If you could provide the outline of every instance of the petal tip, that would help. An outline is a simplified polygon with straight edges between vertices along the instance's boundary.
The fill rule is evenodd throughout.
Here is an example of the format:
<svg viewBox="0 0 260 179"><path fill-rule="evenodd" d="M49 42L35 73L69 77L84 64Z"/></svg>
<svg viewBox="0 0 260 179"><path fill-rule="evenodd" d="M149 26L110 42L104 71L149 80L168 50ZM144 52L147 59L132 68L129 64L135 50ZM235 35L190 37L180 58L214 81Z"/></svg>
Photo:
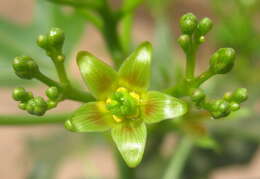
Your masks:
<svg viewBox="0 0 260 179"><path fill-rule="evenodd" d="M90 57L94 56L90 53L86 51L81 51L77 53L77 58L76 56L77 62L78 66L79 65L81 60L86 58L87 60L88 58L85 57Z"/></svg>

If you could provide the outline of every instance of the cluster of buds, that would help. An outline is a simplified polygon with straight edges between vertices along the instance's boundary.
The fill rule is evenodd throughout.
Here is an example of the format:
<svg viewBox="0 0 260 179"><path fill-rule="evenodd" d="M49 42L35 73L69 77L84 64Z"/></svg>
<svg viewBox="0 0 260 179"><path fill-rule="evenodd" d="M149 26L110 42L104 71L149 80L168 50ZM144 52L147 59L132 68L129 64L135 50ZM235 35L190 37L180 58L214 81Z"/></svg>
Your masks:
<svg viewBox="0 0 260 179"><path fill-rule="evenodd" d="M191 13L186 13L188 14L183 15L180 20L180 27L183 34L179 37L178 41L180 45L185 52L189 52L187 51L191 50L192 44L194 42L199 44L204 42L205 40L205 35L212 29L213 25L212 21L208 18L207 17L202 19L199 21L196 16Z"/></svg>
<svg viewBox="0 0 260 179"><path fill-rule="evenodd" d="M32 93L27 91L23 88L22 87L19 87L15 88L12 95L14 100L19 101L19 108L26 111L31 114L34 115L40 116L44 115L46 111L55 107L56 107L58 102L60 98L60 94L57 88L55 87L51 87L46 90L46 94L48 98L48 101L44 100L44 98L40 96L34 97Z"/></svg>
<svg viewBox="0 0 260 179"><path fill-rule="evenodd" d="M49 56L54 60L58 60L56 61L63 62L64 60L64 56L62 53L62 48L64 43L65 37L63 30L62 30L59 28L51 28L49 32L45 35L39 35L37 41L38 46L45 50L48 56Z"/></svg>
<svg viewBox="0 0 260 179"><path fill-rule="evenodd" d="M220 99L214 101L210 101L206 99L206 97L205 93L202 89L198 88L199 89L194 90L191 96L193 102L195 102L197 106L202 107L208 110L215 119L216 119L228 116L230 113L236 111L240 109L240 104L248 99L248 94L247 89L243 88L240 88L234 91L233 93L229 92L225 93L225 95Z"/></svg>

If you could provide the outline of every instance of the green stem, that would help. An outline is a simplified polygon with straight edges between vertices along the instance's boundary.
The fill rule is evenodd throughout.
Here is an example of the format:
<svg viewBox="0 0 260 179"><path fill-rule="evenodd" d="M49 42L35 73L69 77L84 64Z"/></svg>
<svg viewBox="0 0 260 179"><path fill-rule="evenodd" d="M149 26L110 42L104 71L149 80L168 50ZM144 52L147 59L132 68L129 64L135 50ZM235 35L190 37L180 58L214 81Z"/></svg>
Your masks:
<svg viewBox="0 0 260 179"><path fill-rule="evenodd" d="M84 103L88 102L96 100L95 99L91 94L77 89L72 87L68 87L70 88L64 89L64 98L67 99L68 99L81 102L86 102Z"/></svg>
<svg viewBox="0 0 260 179"><path fill-rule="evenodd" d="M66 120L69 115L63 114L65 115L54 115L41 117L37 117L26 115L27 116L17 115L18 116L14 115L13 116L7 115L1 115L0 118L0 125L26 125L51 124L57 124L62 123Z"/></svg>
<svg viewBox="0 0 260 179"><path fill-rule="evenodd" d="M200 75L194 80L194 86L197 87L198 87L214 75L214 73L212 71L208 70L204 72Z"/></svg>
<svg viewBox="0 0 260 179"><path fill-rule="evenodd" d="M51 79L45 75L40 72L39 71L36 75L35 73L35 78L45 84L50 87L53 86L59 87L60 89L60 84L57 82Z"/></svg>
<svg viewBox="0 0 260 179"><path fill-rule="evenodd" d="M81 102L87 102L94 101L95 99L91 94L77 89L70 86L62 85L46 76L40 72L38 72L34 77L43 83L50 87L54 86L62 90L63 92L63 99L68 99Z"/></svg>
<svg viewBox="0 0 260 179"><path fill-rule="evenodd" d="M59 62L58 59L53 59L53 61L55 65L56 70L60 81L62 84L63 85L70 85L70 83L68 79L66 71L65 72L64 62Z"/></svg>
<svg viewBox="0 0 260 179"><path fill-rule="evenodd" d="M103 21L103 29L101 32L106 43L107 48L109 51L113 59L116 68L120 68L119 67L123 61L124 55L123 48L120 41L118 30L118 23L117 19L115 15L110 8L107 2L106 0L104 5L98 12Z"/></svg>
<svg viewBox="0 0 260 179"><path fill-rule="evenodd" d="M163 179L180 179L181 177L182 171L185 165L185 163L188 157L192 150L193 144L192 139L189 139L191 138L185 136L185 137L181 139L180 143L177 147L176 153L175 151L174 154L173 154L168 167L164 176Z"/></svg>
<svg viewBox="0 0 260 179"><path fill-rule="evenodd" d="M196 43L191 40L190 45L190 49L186 54L186 79L188 80L192 80L194 78L194 74L196 62L196 53L197 47ZM190 39L192 39L192 36L190 36Z"/></svg>

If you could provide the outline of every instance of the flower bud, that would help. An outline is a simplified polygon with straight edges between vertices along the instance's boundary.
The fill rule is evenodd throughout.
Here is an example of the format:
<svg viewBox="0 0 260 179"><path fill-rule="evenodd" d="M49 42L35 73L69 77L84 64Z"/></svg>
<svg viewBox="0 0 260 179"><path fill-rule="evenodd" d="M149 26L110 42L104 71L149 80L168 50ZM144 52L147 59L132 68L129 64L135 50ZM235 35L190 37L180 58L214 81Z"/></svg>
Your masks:
<svg viewBox="0 0 260 179"><path fill-rule="evenodd" d="M205 35L212 29L213 25L212 21L210 20L212 19L210 19L206 17L207 18L203 18L199 23L197 28L200 35L204 36Z"/></svg>
<svg viewBox="0 0 260 179"><path fill-rule="evenodd" d="M26 103L20 103L18 107L23 110L25 110L27 105Z"/></svg>
<svg viewBox="0 0 260 179"><path fill-rule="evenodd" d="M37 42L38 46L44 49L47 49L49 45L48 41L48 37L45 35L39 35L37 39Z"/></svg>
<svg viewBox="0 0 260 179"><path fill-rule="evenodd" d="M196 89L192 94L191 99L192 97L192 101L197 102L199 102L205 99L205 95L206 96L203 90L201 89Z"/></svg>
<svg viewBox="0 0 260 179"><path fill-rule="evenodd" d="M220 99L216 101L213 103L213 110L216 111L223 113L224 113L228 112L230 108L230 104L226 101L222 99Z"/></svg>
<svg viewBox="0 0 260 179"><path fill-rule="evenodd" d="M193 33L197 26L197 22L198 24L197 20L196 15L195 17L192 13L188 13L184 15L183 15L180 20L180 26L182 33L186 34L190 34L189 35Z"/></svg>
<svg viewBox="0 0 260 179"><path fill-rule="evenodd" d="M52 100L56 100L59 96L59 92L57 87L51 87L47 89L46 92L45 91L47 97Z"/></svg>
<svg viewBox="0 0 260 179"><path fill-rule="evenodd" d="M26 56L19 56L21 57L16 57L13 62L13 68L16 74L21 78L28 79L32 79L34 76L38 71L38 66L34 60L30 57Z"/></svg>
<svg viewBox="0 0 260 179"><path fill-rule="evenodd" d="M48 106L47 105L47 104L42 97L36 97L34 98L29 100L27 104L26 109L28 112L29 113L35 115L41 116L42 115L46 112Z"/></svg>
<svg viewBox="0 0 260 179"><path fill-rule="evenodd" d="M180 45L185 52L187 52L190 46L190 42L191 42L189 35L183 34L185 35L181 35L178 40L179 45Z"/></svg>
<svg viewBox="0 0 260 179"><path fill-rule="evenodd" d="M234 49L230 48L221 48L216 52L214 53L210 60L210 70L216 74L224 74L230 71L233 67L235 59L235 53Z"/></svg>
<svg viewBox="0 0 260 179"><path fill-rule="evenodd" d="M236 111L240 109L240 105L239 104L235 102L231 102L230 105L231 112L232 111Z"/></svg>
<svg viewBox="0 0 260 179"><path fill-rule="evenodd" d="M248 92L246 88L240 88L236 90L233 94L232 99L238 103L241 103L245 101L246 99L247 101L248 96Z"/></svg>
<svg viewBox="0 0 260 179"><path fill-rule="evenodd" d="M55 101L49 100L47 101L48 109L56 108L55 107L57 106L57 102Z"/></svg>
<svg viewBox="0 0 260 179"><path fill-rule="evenodd" d="M12 94L14 100L24 102L28 101L30 98L30 96L28 92L27 93L25 89L21 87L16 87L18 88L15 88Z"/></svg>
<svg viewBox="0 0 260 179"><path fill-rule="evenodd" d="M49 31L48 36L48 38L49 44L59 49L62 48L64 41L65 38L63 30L62 30L59 28L53 28Z"/></svg>

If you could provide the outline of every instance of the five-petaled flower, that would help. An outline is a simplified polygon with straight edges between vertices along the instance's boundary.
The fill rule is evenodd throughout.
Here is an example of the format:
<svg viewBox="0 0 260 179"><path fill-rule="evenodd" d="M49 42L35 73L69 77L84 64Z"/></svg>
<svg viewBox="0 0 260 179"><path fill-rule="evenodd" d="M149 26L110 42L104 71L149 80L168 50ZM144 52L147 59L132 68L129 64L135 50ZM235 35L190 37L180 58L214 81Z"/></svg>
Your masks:
<svg viewBox="0 0 260 179"><path fill-rule="evenodd" d="M146 124L155 123L164 120L178 117L186 113L187 109L186 104L182 101L178 99L160 92L154 91L147 91L150 79L152 46L149 42L144 42L125 60L117 73L109 66L89 53L84 51L78 53L77 57L77 61L81 74L91 93L96 97L97 101L87 103L83 105L73 113L72 117L65 122L65 127L71 131L76 132L84 132L105 131L111 129L112 137L117 147L125 161L129 167L136 167L140 162L142 158L145 146L147 133Z"/></svg>

